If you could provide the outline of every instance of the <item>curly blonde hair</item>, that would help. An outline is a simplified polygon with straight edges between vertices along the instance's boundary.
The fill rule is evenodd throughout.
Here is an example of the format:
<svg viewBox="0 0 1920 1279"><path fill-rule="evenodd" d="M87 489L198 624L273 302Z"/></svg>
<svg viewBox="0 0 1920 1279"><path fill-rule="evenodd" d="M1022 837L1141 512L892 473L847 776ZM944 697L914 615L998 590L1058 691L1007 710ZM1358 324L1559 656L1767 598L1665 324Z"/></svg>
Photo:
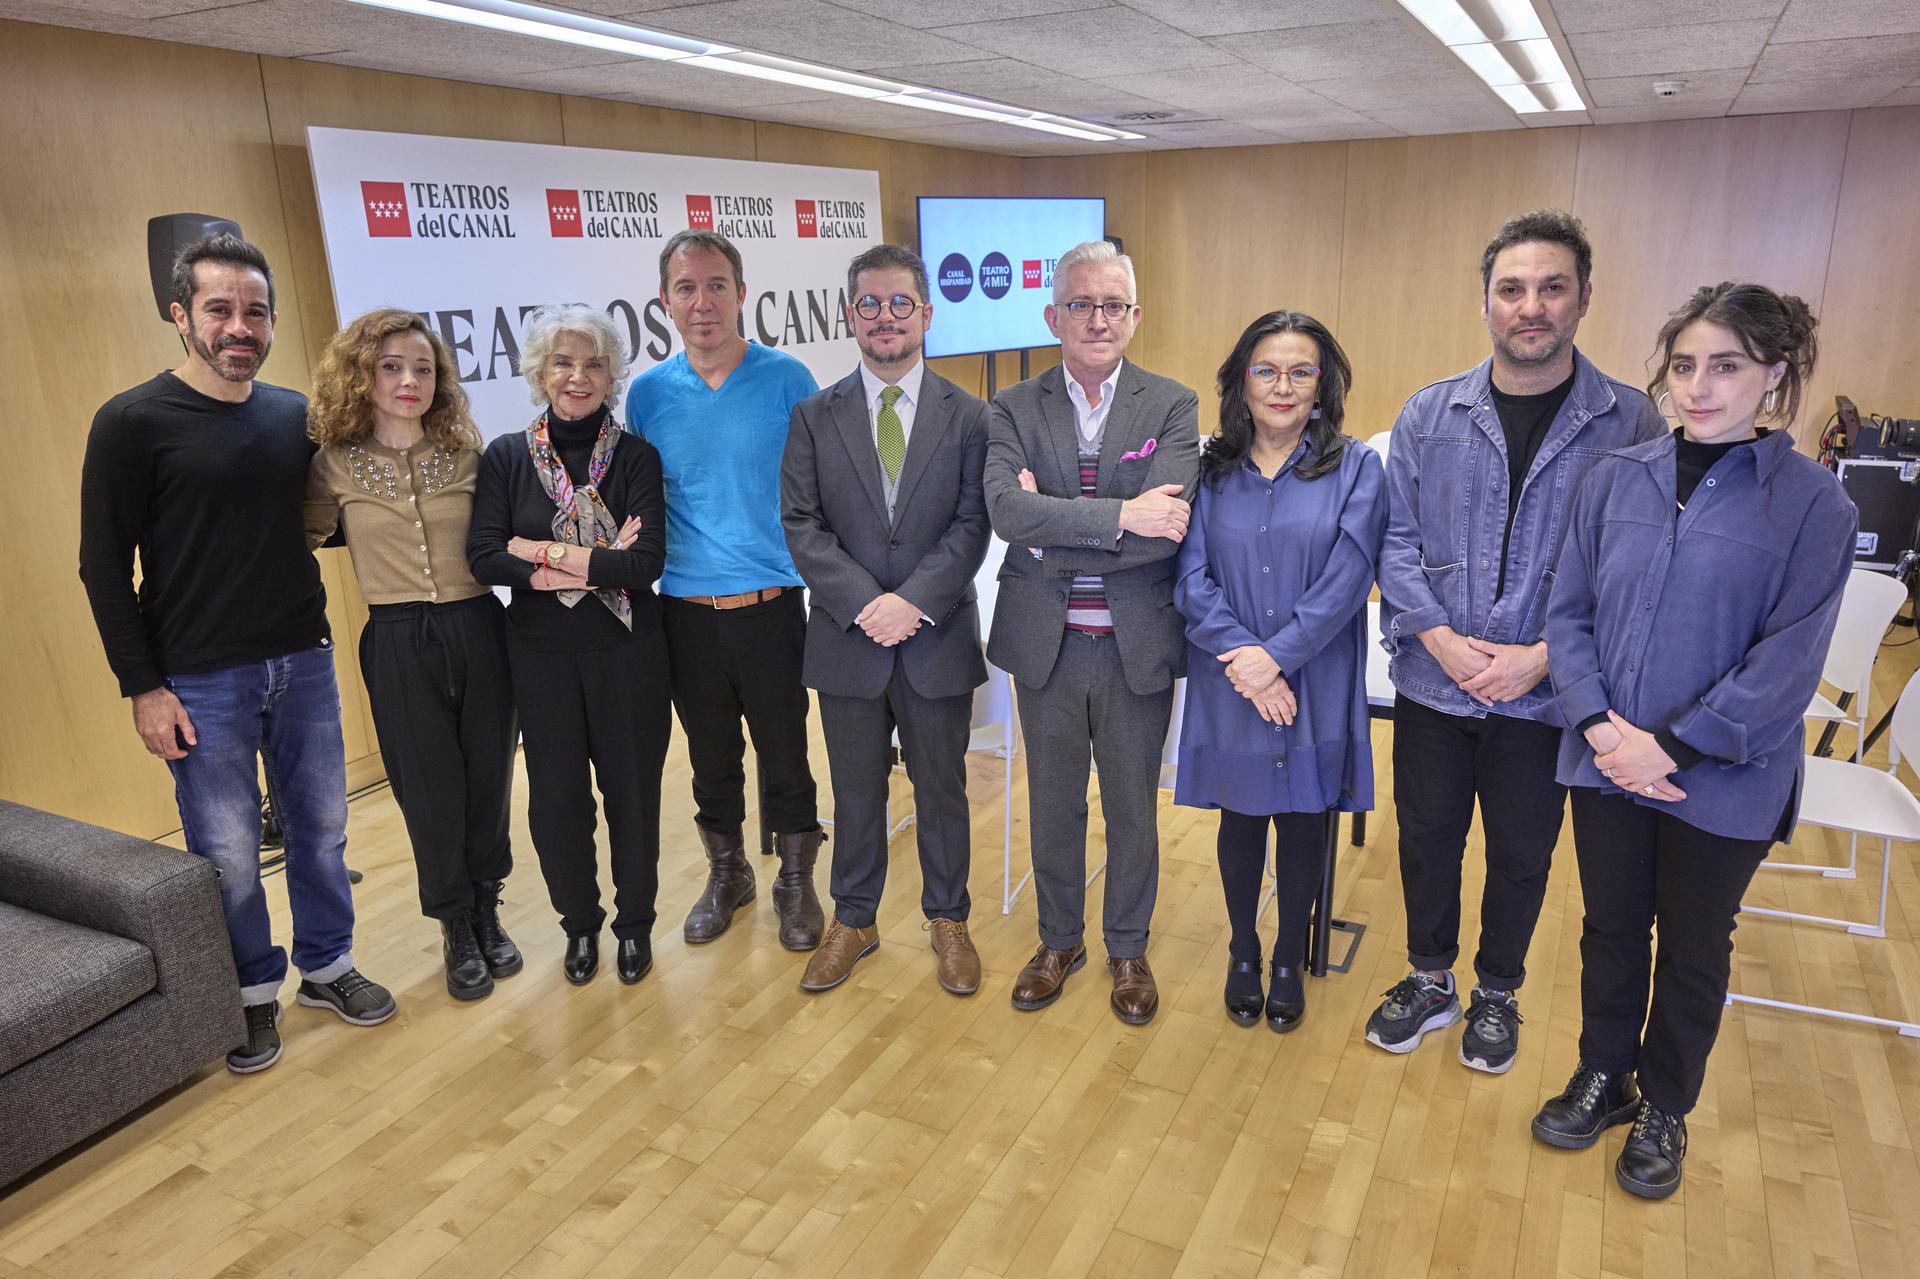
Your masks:
<svg viewBox="0 0 1920 1279"><path fill-rule="evenodd" d="M331 338L315 369L308 411L308 435L321 446L359 442L371 435L374 425L371 401L380 352L389 336L410 331L423 335L433 353L435 376L434 395L422 419L423 433L438 449L481 448L481 436L471 421L469 403L449 349L421 316L400 308L382 308L369 312L347 324Z"/></svg>

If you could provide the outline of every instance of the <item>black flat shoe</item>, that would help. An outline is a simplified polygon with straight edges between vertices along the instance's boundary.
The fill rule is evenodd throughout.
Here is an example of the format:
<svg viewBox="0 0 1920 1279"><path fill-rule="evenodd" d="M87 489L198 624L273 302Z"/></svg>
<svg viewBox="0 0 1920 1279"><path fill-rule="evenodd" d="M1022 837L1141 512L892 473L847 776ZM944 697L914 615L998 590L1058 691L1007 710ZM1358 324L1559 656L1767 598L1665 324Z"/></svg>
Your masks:
<svg viewBox="0 0 1920 1279"><path fill-rule="evenodd" d="M1305 1011L1304 986L1299 970L1275 962L1271 969L1271 979L1265 1006L1265 1019L1269 1028L1278 1033L1286 1033L1296 1028L1303 1019Z"/></svg>
<svg viewBox="0 0 1920 1279"><path fill-rule="evenodd" d="M1224 998L1227 1014L1237 1024L1250 1027L1260 1019L1264 998L1260 982L1260 964L1256 961L1230 960Z"/></svg>
<svg viewBox="0 0 1920 1279"><path fill-rule="evenodd" d="M1616 1179L1622 1188L1639 1197L1650 1199L1663 1199L1672 1195L1681 1183L1687 1144L1687 1130L1684 1117L1661 1110L1643 1099L1631 1131L1616 1162Z"/></svg>
<svg viewBox="0 0 1920 1279"><path fill-rule="evenodd" d="M597 972L599 958L597 934L569 937L563 963L563 971L568 981L575 985L583 985L591 981Z"/></svg>
<svg viewBox="0 0 1920 1279"><path fill-rule="evenodd" d="M638 983L652 967L653 959L649 937L618 940L616 963L618 979L623 983L630 985Z"/></svg>
<svg viewBox="0 0 1920 1279"><path fill-rule="evenodd" d="M1611 1074L1580 1061L1563 1092L1544 1102L1530 1126L1535 1139L1561 1149L1580 1150L1593 1146L1607 1127L1632 1121L1641 1109L1641 1098L1632 1073Z"/></svg>

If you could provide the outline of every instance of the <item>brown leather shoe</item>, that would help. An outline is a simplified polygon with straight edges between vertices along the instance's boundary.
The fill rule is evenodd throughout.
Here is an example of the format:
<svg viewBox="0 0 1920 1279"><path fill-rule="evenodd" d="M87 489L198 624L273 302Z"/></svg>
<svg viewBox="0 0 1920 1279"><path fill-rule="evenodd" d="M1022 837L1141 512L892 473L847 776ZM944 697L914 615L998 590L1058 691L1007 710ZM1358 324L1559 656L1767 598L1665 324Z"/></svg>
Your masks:
<svg viewBox="0 0 1920 1279"><path fill-rule="evenodd" d="M803 991L818 992L834 988L846 981L857 962L878 950L877 927L856 928L846 925L836 918L829 925L824 938L811 955L800 983Z"/></svg>
<svg viewBox="0 0 1920 1279"><path fill-rule="evenodd" d="M1145 956L1128 959L1109 958L1107 962L1113 981L1111 1007L1119 1019L1130 1025L1142 1025L1150 1021L1157 1010L1158 998L1156 985Z"/></svg>
<svg viewBox="0 0 1920 1279"><path fill-rule="evenodd" d="M825 923L824 913L814 887L814 871L819 849L827 835L818 827L810 831L788 834L774 834L773 842L780 866L771 893L779 922L779 941L784 948L793 951L810 951L819 945Z"/></svg>
<svg viewBox="0 0 1920 1279"><path fill-rule="evenodd" d="M936 917L924 926L930 934L931 947L937 957L937 978L943 989L955 995L966 996L977 992L982 977L979 957L971 941L964 921Z"/></svg>
<svg viewBox="0 0 1920 1279"><path fill-rule="evenodd" d="M718 832L695 826L709 861L709 878L704 890L689 912L682 931L688 943L701 944L715 940L727 930L735 913L755 900L756 885L753 869L745 854L742 826L736 825L726 831Z"/></svg>
<svg viewBox="0 0 1920 1279"><path fill-rule="evenodd" d="M1012 988L1011 1001L1015 1008L1024 1011L1034 1011L1048 1006L1059 998L1067 976L1085 966L1087 956L1083 943L1070 950L1053 949L1042 944L1018 975Z"/></svg>

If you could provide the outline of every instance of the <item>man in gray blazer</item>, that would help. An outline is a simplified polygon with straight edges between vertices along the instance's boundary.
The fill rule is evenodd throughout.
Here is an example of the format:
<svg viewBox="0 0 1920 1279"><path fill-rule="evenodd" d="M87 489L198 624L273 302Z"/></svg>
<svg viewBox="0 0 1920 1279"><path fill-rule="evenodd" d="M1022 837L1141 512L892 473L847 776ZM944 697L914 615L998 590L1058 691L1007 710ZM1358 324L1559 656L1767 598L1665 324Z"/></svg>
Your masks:
<svg viewBox="0 0 1920 1279"><path fill-rule="evenodd" d="M967 933L970 826L964 779L974 689L986 680L973 582L990 541L982 484L986 445L986 404L925 367L921 342L931 318L924 264L906 248L880 244L855 257L848 270L848 317L863 359L853 374L795 405L782 468L783 521L790 552L812 595L801 678L818 693L832 779L836 827L831 876L834 917L804 972L801 989L818 992L844 983L857 961L878 949L877 911L887 873L887 798L892 734L898 730L915 795L923 902L940 984L954 995L972 995L980 984L980 961Z"/></svg>
<svg viewBox="0 0 1920 1279"><path fill-rule="evenodd" d="M1106 883L1103 924L1115 1015L1130 1024L1144 1024L1157 1009L1157 992L1145 953L1158 876L1157 778L1176 678L1185 663L1184 625L1173 604L1176 550L1186 530L1198 466L1197 398L1191 390L1125 362L1124 354L1140 316L1131 261L1105 240L1079 245L1057 261L1046 321L1061 343L1062 365L1001 392L991 406L985 488L993 529L1011 545L1001 570L988 657L1015 677L1028 763L1031 841L1041 944L1014 984L1011 1002L1021 1010L1036 1010L1057 1000L1067 976L1084 965L1088 756L1097 764L1106 829Z"/></svg>

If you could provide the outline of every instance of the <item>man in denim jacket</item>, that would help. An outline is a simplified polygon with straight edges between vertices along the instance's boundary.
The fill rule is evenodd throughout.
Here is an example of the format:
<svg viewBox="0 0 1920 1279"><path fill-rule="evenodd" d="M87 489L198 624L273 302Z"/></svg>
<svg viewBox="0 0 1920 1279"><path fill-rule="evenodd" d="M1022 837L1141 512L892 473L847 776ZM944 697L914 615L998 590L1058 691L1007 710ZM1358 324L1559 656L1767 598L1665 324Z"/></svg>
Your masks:
<svg viewBox="0 0 1920 1279"><path fill-rule="evenodd" d="M1477 795L1487 858L1474 992L1459 1053L1463 1064L1498 1075L1512 1067L1520 1019L1516 997L1564 813L1565 789L1554 780L1561 725L1547 680L1547 647L1541 636L1555 563L1573 494L1585 473L1603 454L1661 434L1661 419L1643 393L1599 373L1572 345L1591 298L1591 249L1579 221L1560 211L1538 211L1509 218L1483 252L1483 310L1494 353L1477 367L1414 393L1395 422L1388 456L1389 524L1380 564L1381 624L1396 689L1393 768L1411 973L1390 990L1367 1024L1367 1040L1396 1054L1412 1051L1428 1031L1450 1026L1463 1018L1450 970L1459 954L1461 865Z"/></svg>

